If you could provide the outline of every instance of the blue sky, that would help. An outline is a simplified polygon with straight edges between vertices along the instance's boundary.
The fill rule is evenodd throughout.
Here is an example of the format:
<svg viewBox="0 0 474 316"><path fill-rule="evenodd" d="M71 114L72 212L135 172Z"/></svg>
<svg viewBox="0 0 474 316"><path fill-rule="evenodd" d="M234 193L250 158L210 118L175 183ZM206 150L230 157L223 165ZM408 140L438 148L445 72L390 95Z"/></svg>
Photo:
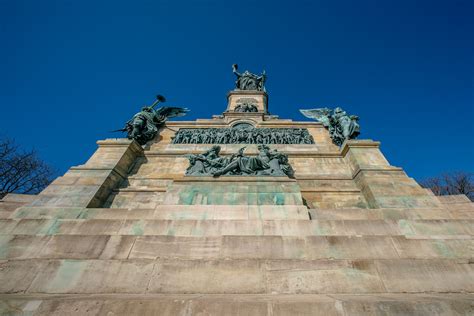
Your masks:
<svg viewBox="0 0 474 316"><path fill-rule="evenodd" d="M308 120L298 112L299 108L331 107L340 106L361 118L361 137L382 141L382 150L392 165L403 167L409 175L418 179L456 170L474 171L473 135L474 19L474 1L149 1L4 1L0 2L0 108L0 134L14 138L24 149L35 148L43 159L62 174L71 166L84 163L96 148L95 140L118 136L108 132L118 128L143 105L151 103L157 92L166 95L169 105L186 106L192 111L185 119L208 118L225 110L227 92L233 88L234 78L231 68L233 63L257 73L265 69L268 76L269 107L272 114L296 120Z"/></svg>

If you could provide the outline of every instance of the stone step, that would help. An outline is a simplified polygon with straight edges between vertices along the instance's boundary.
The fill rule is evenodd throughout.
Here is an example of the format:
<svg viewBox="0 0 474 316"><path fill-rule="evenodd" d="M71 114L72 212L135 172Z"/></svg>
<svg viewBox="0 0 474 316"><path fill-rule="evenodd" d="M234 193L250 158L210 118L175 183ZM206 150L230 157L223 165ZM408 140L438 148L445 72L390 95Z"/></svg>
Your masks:
<svg viewBox="0 0 474 316"><path fill-rule="evenodd" d="M16 202L0 201L0 212L12 212L18 208L24 205L26 203Z"/></svg>
<svg viewBox="0 0 474 316"><path fill-rule="evenodd" d="M449 211L452 214L453 218L474 218L474 203L464 203L466 204L447 205L445 206Z"/></svg>
<svg viewBox="0 0 474 316"><path fill-rule="evenodd" d="M378 209L366 209L354 208L352 209L310 209L309 211L311 219L338 220L361 220L365 219L370 220L388 220L411 219L470 219L474 218L474 207L469 214L468 210L456 208L455 209L445 208L433 208L419 209L421 208L407 209L384 208Z"/></svg>
<svg viewBox="0 0 474 316"><path fill-rule="evenodd" d="M375 235L386 236L404 235L410 237L427 238L470 238L474 233L474 220L111 220L89 219L3 219L0 222L0 234L29 235L54 235L58 234L73 235L160 235L183 236L259 235L280 236L371 236Z"/></svg>
<svg viewBox="0 0 474 316"><path fill-rule="evenodd" d="M443 204L453 204L468 203L472 203L467 196L463 194L458 194L460 195L450 195L436 196L437 199Z"/></svg>
<svg viewBox="0 0 474 316"><path fill-rule="evenodd" d="M3 197L0 201L0 219L9 218L15 210L22 206L30 203L36 199L36 195L20 194L9 193Z"/></svg>
<svg viewBox="0 0 474 316"><path fill-rule="evenodd" d="M190 219L198 220L200 219L227 220L266 219L309 219L307 218L326 220L388 220L411 219L474 219L474 207L470 203L463 208L439 208L389 209L385 208L379 209L312 209L308 210L304 207L298 206L224 206L214 205L170 206L162 205L154 209L94 208L69 208L21 207L13 212L6 213L2 218L26 218L73 219L78 218L101 219Z"/></svg>
<svg viewBox="0 0 474 316"><path fill-rule="evenodd" d="M260 219L264 220L291 219L309 219L308 209L304 206L288 205L277 206L273 205L262 205L258 206L250 205L236 205L232 206L226 205L161 205L153 209L125 209L103 208L60 208L28 207L17 209L9 218L44 218L53 219L57 218L66 219L84 218L93 219L152 219L175 220L185 219L186 220L247 220Z"/></svg>
<svg viewBox="0 0 474 316"><path fill-rule="evenodd" d="M189 294L360 294L377 293L474 292L474 267L466 260L422 260L402 259L380 260L273 260L254 259L224 260L192 260L162 259L156 260L132 259L130 260L11 260L0 262L0 293L52 294L71 293L77 294L116 293L141 294L148 293Z"/></svg>
<svg viewBox="0 0 474 316"><path fill-rule="evenodd" d="M77 235L57 235L53 236L27 235L0 235L0 259L159 259L275 259L295 259L299 260L340 259L356 260L363 259L474 259L474 239L411 239L401 236L386 237L382 236L351 237L345 236L318 236L296 237L266 236L236 236L202 237L146 236Z"/></svg>
<svg viewBox="0 0 474 316"><path fill-rule="evenodd" d="M27 315L44 316L57 315L80 316L103 316L156 315L165 316L188 315L221 315L242 316L246 315L279 316L309 316L384 315L471 315L474 311L474 295L466 293L452 294L363 294L359 295L339 294L326 295L322 294L302 294L276 295L256 294L250 295L228 294L155 294L133 295L122 294L92 295L70 294L55 296L37 294L33 295L4 295L0 297L0 315Z"/></svg>

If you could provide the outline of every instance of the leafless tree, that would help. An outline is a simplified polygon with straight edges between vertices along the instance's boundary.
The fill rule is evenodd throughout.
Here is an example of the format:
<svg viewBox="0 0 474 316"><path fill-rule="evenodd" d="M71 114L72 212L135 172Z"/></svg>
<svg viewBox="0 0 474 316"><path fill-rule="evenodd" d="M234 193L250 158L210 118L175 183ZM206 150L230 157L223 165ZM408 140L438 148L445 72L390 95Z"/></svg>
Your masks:
<svg viewBox="0 0 474 316"><path fill-rule="evenodd" d="M34 150L26 152L20 150L13 140L4 138L0 139L0 199L9 193L13 193L34 194L38 193L50 183L53 175L52 169L39 158Z"/></svg>
<svg viewBox="0 0 474 316"><path fill-rule="evenodd" d="M472 201L474 201L474 174L466 172L457 172L453 173L446 173L439 176L426 179L420 182L423 187L431 189L435 195L449 195L464 194Z"/></svg>

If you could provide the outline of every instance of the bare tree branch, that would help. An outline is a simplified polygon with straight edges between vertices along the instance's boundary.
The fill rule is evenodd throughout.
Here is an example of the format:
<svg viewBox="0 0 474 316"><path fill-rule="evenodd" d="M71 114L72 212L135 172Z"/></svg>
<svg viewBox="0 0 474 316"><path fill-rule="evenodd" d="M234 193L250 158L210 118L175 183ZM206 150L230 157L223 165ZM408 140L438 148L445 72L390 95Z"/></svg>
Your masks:
<svg viewBox="0 0 474 316"><path fill-rule="evenodd" d="M41 160L37 155L35 151L26 152L20 151L12 139L0 139L0 199L9 193L13 193L36 194L43 190L52 180L53 173L52 169Z"/></svg>
<svg viewBox="0 0 474 316"><path fill-rule="evenodd" d="M473 182L474 175L473 173L463 172L456 172L450 174L446 173L439 176L426 179L420 182L423 187L431 189L435 195L452 195L463 194L467 196L471 201L474 201L474 180Z"/></svg>

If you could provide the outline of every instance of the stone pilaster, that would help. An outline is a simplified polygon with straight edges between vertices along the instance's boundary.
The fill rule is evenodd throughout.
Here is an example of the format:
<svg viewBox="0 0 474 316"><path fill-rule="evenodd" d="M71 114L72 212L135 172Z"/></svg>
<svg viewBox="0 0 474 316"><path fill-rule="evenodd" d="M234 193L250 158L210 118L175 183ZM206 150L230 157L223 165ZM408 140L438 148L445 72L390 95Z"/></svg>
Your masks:
<svg viewBox="0 0 474 316"><path fill-rule="evenodd" d="M404 208L427 207L440 207L440 203L430 192L423 188L413 179L407 176L403 169L396 167L390 165L382 153L379 149L380 143L370 140L352 140L344 142L342 150L342 155L351 169L353 179L362 192L371 208Z"/></svg>
<svg viewBox="0 0 474 316"><path fill-rule="evenodd" d="M115 187L126 178L129 170L133 165L137 157L142 155L143 150L135 141L131 141L127 139L109 139L96 142L99 147L89 160L85 164L73 167L68 170L64 176L58 178L39 195L37 200L32 203L33 206L50 206L73 207L100 207L104 202Z"/></svg>

